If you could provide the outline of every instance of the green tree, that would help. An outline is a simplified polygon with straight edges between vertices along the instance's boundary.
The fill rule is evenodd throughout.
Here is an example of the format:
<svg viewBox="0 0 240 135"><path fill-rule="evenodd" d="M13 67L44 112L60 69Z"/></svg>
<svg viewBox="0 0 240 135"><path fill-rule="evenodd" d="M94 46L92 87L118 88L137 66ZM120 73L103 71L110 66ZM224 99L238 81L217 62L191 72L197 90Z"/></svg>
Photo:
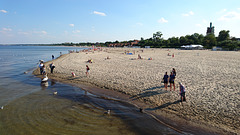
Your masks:
<svg viewBox="0 0 240 135"><path fill-rule="evenodd" d="M185 37L187 40L187 44L190 44L188 45L193 44L194 44L194 40L193 36L189 35L186 35Z"/></svg>
<svg viewBox="0 0 240 135"><path fill-rule="evenodd" d="M217 43L216 38L214 35L215 34L209 34L205 36L203 42L204 47L208 49L211 49L214 45L215 47Z"/></svg>
<svg viewBox="0 0 240 135"><path fill-rule="evenodd" d="M163 34L159 31L155 33L153 33L153 39L155 42L160 41L162 40L162 36Z"/></svg>
<svg viewBox="0 0 240 135"><path fill-rule="evenodd" d="M174 48L179 48L181 46L179 40L179 38L177 37L173 37L168 39L169 41L169 47Z"/></svg>
<svg viewBox="0 0 240 135"><path fill-rule="evenodd" d="M230 37L229 32L231 31L227 30L221 30L219 33L218 38L217 36L217 41L220 42L225 40L229 40Z"/></svg>
<svg viewBox="0 0 240 135"><path fill-rule="evenodd" d="M179 40L180 44L183 45L187 45L188 43L187 42L187 38L183 36L181 36Z"/></svg>

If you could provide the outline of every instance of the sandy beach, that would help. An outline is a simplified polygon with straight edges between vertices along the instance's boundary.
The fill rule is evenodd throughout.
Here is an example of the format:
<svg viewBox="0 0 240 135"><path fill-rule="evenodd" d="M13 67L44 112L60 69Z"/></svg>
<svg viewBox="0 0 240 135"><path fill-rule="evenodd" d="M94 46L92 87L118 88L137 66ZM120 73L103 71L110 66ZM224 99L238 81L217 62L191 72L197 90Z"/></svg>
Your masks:
<svg viewBox="0 0 240 135"><path fill-rule="evenodd" d="M192 122L199 123L203 123L224 130L228 133L236 134L240 132L240 59L240 52L226 51L219 52L206 50L195 50L155 49L103 48L103 51L86 52L72 53L63 55L59 58L46 63L48 76L50 78L69 83L82 84L107 89L125 94L129 96L129 100L133 100L141 101L152 106L144 109L144 111L154 112L155 114L168 113ZM166 71L169 75L172 68L176 69L177 75L175 81L176 88L175 91L165 90L162 81L163 76ZM186 87L186 94L187 102L179 103L180 98L178 82L183 83ZM50 74L49 65L52 61L56 67L53 74ZM86 64L90 69L89 76L86 76ZM39 75L39 69L34 71L34 75ZM88 59L92 59L94 63L87 63ZM137 59L139 53L143 59ZM124 54L129 51L132 55ZM76 76L72 77L72 71ZM152 58L152 60L147 59Z"/></svg>

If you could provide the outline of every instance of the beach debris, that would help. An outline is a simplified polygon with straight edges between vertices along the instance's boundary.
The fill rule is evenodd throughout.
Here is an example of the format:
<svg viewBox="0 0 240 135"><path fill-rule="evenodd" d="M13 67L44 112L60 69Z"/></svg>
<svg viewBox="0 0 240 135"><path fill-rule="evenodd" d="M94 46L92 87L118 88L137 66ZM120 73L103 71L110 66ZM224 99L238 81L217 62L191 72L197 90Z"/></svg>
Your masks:
<svg viewBox="0 0 240 135"><path fill-rule="evenodd" d="M5 106L1 106L0 110L1 108L3 111L4 107Z"/></svg>
<svg viewBox="0 0 240 135"><path fill-rule="evenodd" d="M75 73L73 71L72 73L72 77L75 77Z"/></svg>
<svg viewBox="0 0 240 135"><path fill-rule="evenodd" d="M52 93L55 95L57 95L57 91L56 91Z"/></svg>

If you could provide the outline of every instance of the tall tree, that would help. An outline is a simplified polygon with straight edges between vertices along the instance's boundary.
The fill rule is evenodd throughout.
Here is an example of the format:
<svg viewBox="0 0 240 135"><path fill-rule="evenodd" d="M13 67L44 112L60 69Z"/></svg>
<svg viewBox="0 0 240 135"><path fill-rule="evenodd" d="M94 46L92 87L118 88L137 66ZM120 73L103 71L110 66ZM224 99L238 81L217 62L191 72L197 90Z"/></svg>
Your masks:
<svg viewBox="0 0 240 135"><path fill-rule="evenodd" d="M214 46L216 46L217 43L216 38L214 35L215 34L210 34L206 35L204 39L203 44L205 48L210 49Z"/></svg>
<svg viewBox="0 0 240 135"><path fill-rule="evenodd" d="M163 34L159 31L155 33L153 33L153 40L156 42L161 40L163 38L161 38Z"/></svg>
<svg viewBox="0 0 240 135"><path fill-rule="evenodd" d="M227 30L221 30L219 33L217 40L219 42L226 40L229 40L230 37L229 32L231 31Z"/></svg>
<svg viewBox="0 0 240 135"><path fill-rule="evenodd" d="M187 45L188 44L187 39L186 37L182 36L181 36L179 40L180 44L183 45Z"/></svg>

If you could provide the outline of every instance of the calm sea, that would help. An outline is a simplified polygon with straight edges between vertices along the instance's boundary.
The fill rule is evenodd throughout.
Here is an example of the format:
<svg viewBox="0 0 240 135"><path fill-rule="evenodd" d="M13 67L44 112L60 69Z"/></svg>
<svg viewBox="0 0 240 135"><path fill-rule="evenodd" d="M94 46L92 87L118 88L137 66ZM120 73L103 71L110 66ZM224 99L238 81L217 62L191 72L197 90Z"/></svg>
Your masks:
<svg viewBox="0 0 240 135"><path fill-rule="evenodd" d="M93 134L173 134L178 134L178 133L160 124L148 116L144 114L137 112L137 108L129 104L123 102L105 99L86 92L80 88L65 84L60 83L53 80L49 80L47 85L41 85L40 79L32 75L32 72L38 65L39 60L50 61L53 54L56 58L60 56L60 52L64 54L68 53L68 50L80 50L83 48L73 47L39 46L0 46L0 108L2 105L4 109L0 109L0 135L33 135L64 134L68 135ZM110 115L103 114L109 109L112 111ZM53 95L53 91L58 91L58 95Z"/></svg>

